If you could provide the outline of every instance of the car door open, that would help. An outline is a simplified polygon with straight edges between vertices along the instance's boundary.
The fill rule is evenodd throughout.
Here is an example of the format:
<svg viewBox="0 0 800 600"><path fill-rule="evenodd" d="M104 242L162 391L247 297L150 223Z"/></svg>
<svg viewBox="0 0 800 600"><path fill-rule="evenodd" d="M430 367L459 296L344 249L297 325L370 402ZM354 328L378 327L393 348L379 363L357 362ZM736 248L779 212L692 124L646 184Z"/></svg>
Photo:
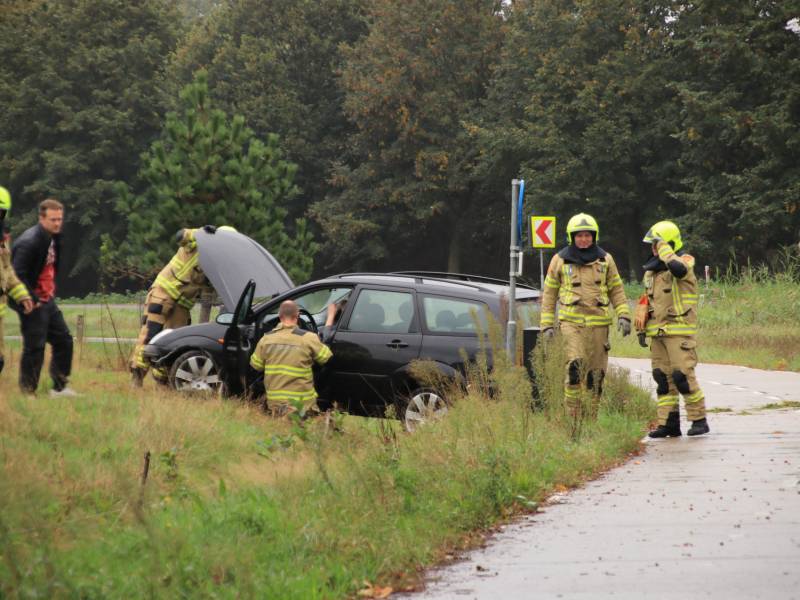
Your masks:
<svg viewBox="0 0 800 600"><path fill-rule="evenodd" d="M246 376L254 341L250 338L252 334L251 315L252 303L255 295L256 285L255 280L250 280L247 284L239 299L230 325L225 333L223 345L224 349L224 380L226 392L233 395L242 394L246 387Z"/></svg>

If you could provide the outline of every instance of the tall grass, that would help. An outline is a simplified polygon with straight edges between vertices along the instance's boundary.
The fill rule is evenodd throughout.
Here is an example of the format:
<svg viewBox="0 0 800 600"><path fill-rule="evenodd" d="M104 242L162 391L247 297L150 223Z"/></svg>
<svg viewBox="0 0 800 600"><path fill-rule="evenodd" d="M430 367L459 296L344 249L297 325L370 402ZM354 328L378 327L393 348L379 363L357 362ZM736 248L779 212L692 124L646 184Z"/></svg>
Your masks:
<svg viewBox="0 0 800 600"><path fill-rule="evenodd" d="M477 366L465 391L450 391L451 407L446 417L407 435L396 420L345 417L307 422L268 419L257 407L217 398L189 398L150 387L140 391L129 390L124 372L93 368L89 353L73 382L86 396L72 401L19 395L10 377L14 364L0 381L0 596L9 598L136 597L173 598L345 598L374 583L402 588L416 583L420 570L453 549L471 545L476 533L519 511L530 511L556 486L573 486L637 450L644 423L653 416L651 400L620 373L611 374L599 420L586 425L579 439L572 440L561 416L563 365L557 352L538 357L543 370L538 408L532 411L531 385L523 371L500 358L492 375ZM146 452L151 456L147 476L143 476ZM484 393L487 386L497 390L490 398Z"/></svg>
<svg viewBox="0 0 800 600"><path fill-rule="evenodd" d="M737 364L758 368L800 371L800 256L787 251L777 259L777 265L739 266L732 264L722 273L717 273L708 286L702 281L699 287L700 299L698 306L699 323L698 355L701 362L713 362ZM635 336L623 340L615 331L612 337L612 354L625 356L648 357L650 351L638 347ZM635 293L636 288L632 286L629 291Z"/></svg>

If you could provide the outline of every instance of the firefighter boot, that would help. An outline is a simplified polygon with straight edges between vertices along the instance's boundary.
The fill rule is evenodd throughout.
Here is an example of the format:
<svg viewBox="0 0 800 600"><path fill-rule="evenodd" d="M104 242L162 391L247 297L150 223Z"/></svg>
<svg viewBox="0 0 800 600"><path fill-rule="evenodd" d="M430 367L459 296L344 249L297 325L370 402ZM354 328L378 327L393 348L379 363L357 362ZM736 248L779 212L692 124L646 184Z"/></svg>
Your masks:
<svg viewBox="0 0 800 600"><path fill-rule="evenodd" d="M667 420L666 425L659 425L659 427L648 434L649 438L680 437L681 435L679 412L675 411L669 413Z"/></svg>
<svg viewBox="0 0 800 600"><path fill-rule="evenodd" d="M710 430L706 418L704 418L697 420L693 421L691 427L686 434L689 436L693 436L705 434L711 431Z"/></svg>

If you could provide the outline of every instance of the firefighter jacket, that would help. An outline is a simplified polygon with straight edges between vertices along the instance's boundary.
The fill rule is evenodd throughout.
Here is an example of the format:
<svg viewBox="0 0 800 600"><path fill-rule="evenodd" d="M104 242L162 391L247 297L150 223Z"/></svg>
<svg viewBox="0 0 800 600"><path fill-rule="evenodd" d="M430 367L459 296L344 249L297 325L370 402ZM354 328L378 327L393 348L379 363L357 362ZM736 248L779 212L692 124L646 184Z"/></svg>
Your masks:
<svg viewBox="0 0 800 600"><path fill-rule="evenodd" d="M586 264L577 263L571 256L570 246L561 251L551 260L545 280L541 306L541 315L540 324L543 329L554 326L556 301L560 302L558 314L559 320L591 327L609 326L612 322L610 306L614 307L617 317L631 317L621 278L614 260L611 255L598 248L598 258Z"/></svg>
<svg viewBox="0 0 800 600"><path fill-rule="evenodd" d="M157 276L152 287L159 287L172 299L178 304L188 309L192 308L198 296L211 287L199 264L199 253L194 235L195 229L186 229L179 244L179 248L177 252Z"/></svg>
<svg viewBox="0 0 800 600"><path fill-rule="evenodd" d="M644 284L648 300L648 318L645 331L648 338L660 335L675 336L692 336L697 334L697 318L696 305L698 300L697 281L694 271L694 258L688 254L676 255L669 244L661 242L658 246L659 260L655 268L645 271ZM679 260L686 268L677 270L684 273L678 276L667 266ZM653 261L647 265L653 266Z"/></svg>
<svg viewBox="0 0 800 600"><path fill-rule="evenodd" d="M14 301L18 303L31 297L25 284L21 282L13 268L11 260L11 251L6 247L6 242L0 240L0 320L4 317L7 311L7 302L6 295L10 296Z"/></svg>
<svg viewBox="0 0 800 600"><path fill-rule="evenodd" d="M296 401L307 402L315 400L317 396L314 387L312 367L314 363L322 365L331 358L332 353L328 347L322 343L316 334L296 327L290 328L280 324L276 328L262 337L251 357L250 366L257 371L264 373L264 382L268 402L287 402Z"/></svg>

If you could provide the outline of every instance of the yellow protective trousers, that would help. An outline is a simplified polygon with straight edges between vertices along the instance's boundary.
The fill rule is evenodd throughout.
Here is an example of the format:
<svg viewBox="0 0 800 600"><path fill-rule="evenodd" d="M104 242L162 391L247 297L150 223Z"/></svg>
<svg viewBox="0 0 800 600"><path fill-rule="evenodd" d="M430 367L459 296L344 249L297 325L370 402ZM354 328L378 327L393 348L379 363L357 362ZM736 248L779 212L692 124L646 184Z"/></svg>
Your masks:
<svg viewBox="0 0 800 600"><path fill-rule="evenodd" d="M651 356L653 377L657 385L657 413L660 425L666 425L668 414L679 411L679 396L683 396L688 420L695 421L706 417L706 412L703 393L696 379L695 370L697 362L696 341L693 336L662 336L651 337Z"/></svg>
<svg viewBox="0 0 800 600"><path fill-rule="evenodd" d="M592 394L592 413L596 414L602 392L602 385L608 365L608 354L610 347L608 340L609 330L608 326L589 326L561 321L560 328L566 351L565 403L570 411L576 412L581 404L581 391L584 387Z"/></svg>
<svg viewBox="0 0 800 600"><path fill-rule="evenodd" d="M154 286L149 291L145 301L145 313L141 330L131 356L131 368L147 370L150 366L143 354L144 347L156 333L164 329L173 329L188 325L190 321L190 311L184 306L179 304L158 286Z"/></svg>

